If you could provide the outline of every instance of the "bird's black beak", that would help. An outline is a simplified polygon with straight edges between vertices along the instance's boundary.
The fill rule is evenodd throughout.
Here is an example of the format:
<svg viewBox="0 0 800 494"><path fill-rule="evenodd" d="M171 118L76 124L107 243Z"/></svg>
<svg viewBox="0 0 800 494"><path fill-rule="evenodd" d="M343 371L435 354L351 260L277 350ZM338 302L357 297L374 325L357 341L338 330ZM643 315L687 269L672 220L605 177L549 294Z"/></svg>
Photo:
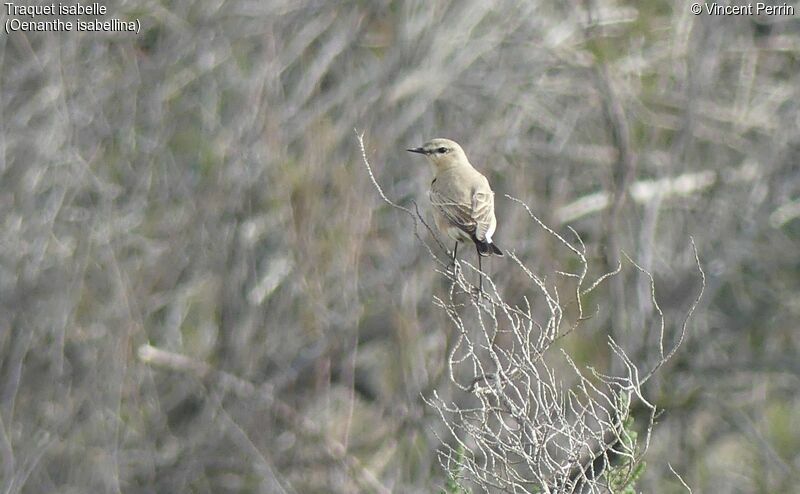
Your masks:
<svg viewBox="0 0 800 494"><path fill-rule="evenodd" d="M423 148L419 147L417 148L407 149L408 152L418 153L421 154L426 154L426 152Z"/></svg>

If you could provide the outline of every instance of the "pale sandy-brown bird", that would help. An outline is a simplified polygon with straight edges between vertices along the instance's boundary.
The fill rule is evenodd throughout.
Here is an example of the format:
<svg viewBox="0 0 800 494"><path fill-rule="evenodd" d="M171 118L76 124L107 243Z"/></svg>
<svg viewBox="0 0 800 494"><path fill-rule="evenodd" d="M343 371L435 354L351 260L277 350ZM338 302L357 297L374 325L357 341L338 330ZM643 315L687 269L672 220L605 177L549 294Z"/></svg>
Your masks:
<svg viewBox="0 0 800 494"><path fill-rule="evenodd" d="M436 138L417 148L409 149L407 151L425 155L434 168L434 175L429 194L435 222L440 231L456 241L453 253L453 259L455 263L458 243L473 241L479 256L479 270L481 257L494 255L503 256L503 252L493 243L492 237L496 229L497 223L494 210L494 194L487 179L472 166L460 145L450 139Z"/></svg>

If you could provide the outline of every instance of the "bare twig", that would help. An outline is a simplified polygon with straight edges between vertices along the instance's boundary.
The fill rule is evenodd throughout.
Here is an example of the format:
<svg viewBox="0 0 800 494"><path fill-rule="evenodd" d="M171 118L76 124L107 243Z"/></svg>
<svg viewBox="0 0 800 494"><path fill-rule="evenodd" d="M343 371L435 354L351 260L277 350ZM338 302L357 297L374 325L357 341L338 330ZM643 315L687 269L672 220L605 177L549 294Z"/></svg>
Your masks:
<svg viewBox="0 0 800 494"><path fill-rule="evenodd" d="M433 250L427 242L420 236L418 228L418 222L421 222L429 232L442 250L446 252L447 250L424 219L420 213L416 202L413 203L415 210L414 212L407 208L397 204L389 199L385 194L374 175L371 166L367 157L364 141L364 132L360 133L354 129L356 133L363 162L366 168L372 182L382 199L388 204L394 208L404 212L412 218L414 226L414 235L427 249L431 257L444 267L447 265L434 254Z"/></svg>
<svg viewBox="0 0 800 494"><path fill-rule="evenodd" d="M689 485L685 482L681 475L678 474L670 463L668 463L668 466L670 470L678 479L684 488L686 488L689 493L690 494L692 494L692 490Z"/></svg>

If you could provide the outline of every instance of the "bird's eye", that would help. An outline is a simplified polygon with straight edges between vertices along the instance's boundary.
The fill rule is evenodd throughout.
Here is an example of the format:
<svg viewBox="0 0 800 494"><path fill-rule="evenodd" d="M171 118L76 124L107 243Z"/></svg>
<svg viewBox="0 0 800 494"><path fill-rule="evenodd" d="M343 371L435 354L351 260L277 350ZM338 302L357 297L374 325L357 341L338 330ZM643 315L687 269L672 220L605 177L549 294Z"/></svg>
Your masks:
<svg viewBox="0 0 800 494"><path fill-rule="evenodd" d="M441 147L437 149L437 152L443 154L447 152L449 150L445 147Z"/></svg>

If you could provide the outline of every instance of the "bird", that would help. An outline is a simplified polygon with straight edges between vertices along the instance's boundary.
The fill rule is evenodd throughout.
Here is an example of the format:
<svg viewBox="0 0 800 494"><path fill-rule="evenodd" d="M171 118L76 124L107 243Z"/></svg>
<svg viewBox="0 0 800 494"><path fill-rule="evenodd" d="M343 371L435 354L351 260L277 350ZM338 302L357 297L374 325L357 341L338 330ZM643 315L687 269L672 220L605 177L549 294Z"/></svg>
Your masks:
<svg viewBox="0 0 800 494"><path fill-rule="evenodd" d="M434 223L441 232L456 242L453 251L453 264L455 265L459 243L473 242L478 253L479 271L482 271L481 258L494 255L503 257L503 252L493 241L492 237L495 232L497 225L494 209L494 194L486 177L473 167L461 146L453 140L442 138L435 138L416 148L407 149L407 151L424 155L433 167L434 175L430 188L429 197L433 210ZM482 293L482 277L479 288Z"/></svg>

